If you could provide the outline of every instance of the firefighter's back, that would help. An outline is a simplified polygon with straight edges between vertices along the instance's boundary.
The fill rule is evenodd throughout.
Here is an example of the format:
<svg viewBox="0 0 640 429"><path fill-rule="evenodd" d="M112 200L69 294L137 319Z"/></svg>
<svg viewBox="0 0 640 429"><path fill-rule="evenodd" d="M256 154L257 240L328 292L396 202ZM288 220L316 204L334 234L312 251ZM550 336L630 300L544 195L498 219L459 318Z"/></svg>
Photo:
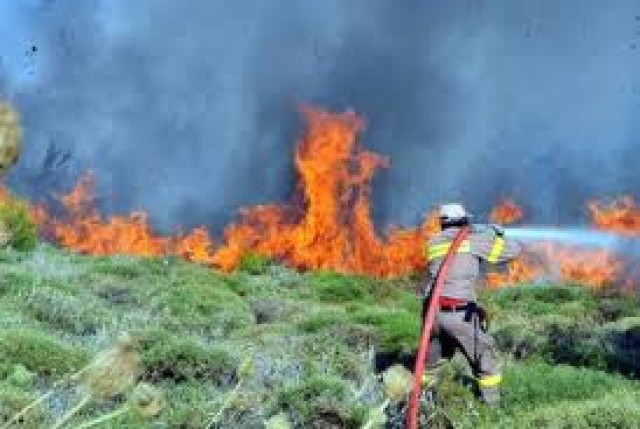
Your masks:
<svg viewBox="0 0 640 429"><path fill-rule="evenodd" d="M481 274L480 267L482 260L492 264L505 262L514 259L520 252L520 246L517 242L505 239L495 228L473 228L468 238L463 241L454 256L450 266L448 275L443 288L442 295L467 301L476 301L476 288L479 283ZM446 255L460 229L456 227L445 229L436 235L429 241L427 253L429 273L431 277L435 278Z"/></svg>

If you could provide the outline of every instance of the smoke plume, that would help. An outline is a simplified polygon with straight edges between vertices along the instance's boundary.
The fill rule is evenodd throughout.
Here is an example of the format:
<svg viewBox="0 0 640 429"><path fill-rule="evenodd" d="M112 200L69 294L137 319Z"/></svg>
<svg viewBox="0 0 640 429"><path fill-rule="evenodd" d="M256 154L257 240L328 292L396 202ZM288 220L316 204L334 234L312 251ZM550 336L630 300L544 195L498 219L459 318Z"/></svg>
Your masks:
<svg viewBox="0 0 640 429"><path fill-rule="evenodd" d="M46 190L42 180L34 180L51 146L72 156L63 184L70 187L79 172L90 168L97 174L102 209L109 213L145 209L162 230L205 224L219 232L241 206L283 200L289 197L293 183L292 156L301 122L296 110L299 103L310 103L334 110L352 109L365 117L368 126L360 140L367 148L391 156L392 167L376 176L373 200L378 226L415 224L430 207L444 200L460 199L481 215L503 195L522 203L528 220L539 223L573 223L582 216L587 198L623 194L640 195L640 169L636 168L639 140L638 120L640 6L631 1L569 0L426 1L336 0L317 1L193 0L184 3L170 0L27 0L0 4L0 97L14 102L24 118L26 151L10 178L11 187L36 198Z"/></svg>

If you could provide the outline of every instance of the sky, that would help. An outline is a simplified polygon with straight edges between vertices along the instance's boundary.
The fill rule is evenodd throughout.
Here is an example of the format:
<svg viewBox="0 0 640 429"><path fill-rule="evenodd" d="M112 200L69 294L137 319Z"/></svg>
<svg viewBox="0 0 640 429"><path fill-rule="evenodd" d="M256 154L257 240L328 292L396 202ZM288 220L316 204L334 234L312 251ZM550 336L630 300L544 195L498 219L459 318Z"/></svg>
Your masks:
<svg viewBox="0 0 640 429"><path fill-rule="evenodd" d="M584 222L586 200L628 194L640 197L640 171L638 167L640 95L640 2L633 0L450 0L409 0L402 3L378 0L325 1L191 0L24 0L0 2L0 97L14 103L24 119L25 151L8 180L11 188L34 199L68 190L83 171L95 171L101 208L108 214L146 209L159 229L208 225L216 231L233 219L240 206L287 201L293 188L292 154L303 127L297 107L302 102L340 112L351 108L365 118L367 126L360 139L364 147L391 157L391 167L375 176L373 194L376 225L414 225L439 202L459 200L481 215L502 197L512 197L524 206L529 223L570 224ZM70 154L69 166L51 173L42 165L51 146Z"/></svg>

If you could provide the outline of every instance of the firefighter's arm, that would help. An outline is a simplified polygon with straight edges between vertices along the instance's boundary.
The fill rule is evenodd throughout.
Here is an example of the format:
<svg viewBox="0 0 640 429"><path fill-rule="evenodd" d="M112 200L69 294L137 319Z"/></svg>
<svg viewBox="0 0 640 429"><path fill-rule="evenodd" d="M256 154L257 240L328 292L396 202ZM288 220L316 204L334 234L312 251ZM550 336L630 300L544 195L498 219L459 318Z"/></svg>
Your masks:
<svg viewBox="0 0 640 429"><path fill-rule="evenodd" d="M516 241L506 237L501 229L497 227L486 230L474 236L471 241L472 245L472 252L482 259L492 264L501 264L515 259L522 253L522 246Z"/></svg>

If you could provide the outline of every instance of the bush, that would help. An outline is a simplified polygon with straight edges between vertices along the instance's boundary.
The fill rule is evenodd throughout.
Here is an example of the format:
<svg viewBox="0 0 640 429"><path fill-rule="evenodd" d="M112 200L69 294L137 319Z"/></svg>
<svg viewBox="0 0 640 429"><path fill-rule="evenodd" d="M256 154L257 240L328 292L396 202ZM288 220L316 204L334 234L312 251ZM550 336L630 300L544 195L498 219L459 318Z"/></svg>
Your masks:
<svg viewBox="0 0 640 429"><path fill-rule="evenodd" d="M542 408L525 415L520 427L534 428L583 429L640 428L640 408L638 404L639 397L631 392L616 392L599 399L577 403L562 402L553 406Z"/></svg>
<svg viewBox="0 0 640 429"><path fill-rule="evenodd" d="M173 386L168 390L167 399L171 406L166 413L167 428L196 429L203 429L205 425L210 417L211 408L211 389L204 384L194 381L190 381Z"/></svg>
<svg viewBox="0 0 640 429"><path fill-rule="evenodd" d="M189 338L174 336L162 331L142 333L142 359L144 367L144 378L151 382L158 382L164 380L171 380L178 383L196 380L211 382L218 385L226 385L232 382L235 375L236 366L234 357L223 348L215 347L206 347Z"/></svg>
<svg viewBox="0 0 640 429"><path fill-rule="evenodd" d="M281 322L280 321L293 313L295 307L295 303L291 303L285 300L275 298L263 297L258 297L249 299L250 306L255 316L256 323L260 324Z"/></svg>
<svg viewBox="0 0 640 429"><path fill-rule="evenodd" d="M345 313L337 310L325 310L323 311L316 311L302 317L302 318L297 324L298 328L304 332L310 333L314 333L339 325L344 325L348 323L348 319Z"/></svg>
<svg viewBox="0 0 640 429"><path fill-rule="evenodd" d="M540 326L533 323L525 317L511 317L491 331L496 341L497 346L504 354L508 354L517 359L522 359L534 356L540 356L544 353L544 349L546 345L546 338L540 331Z"/></svg>
<svg viewBox="0 0 640 429"><path fill-rule="evenodd" d="M341 303L354 302L372 304L379 304L393 298L397 298L401 291L390 282L376 279L364 276L354 276L324 271L310 273L305 277L308 282L308 286L312 297L317 300L328 303Z"/></svg>
<svg viewBox="0 0 640 429"><path fill-rule="evenodd" d="M597 320L603 322L609 322L626 317L631 317L638 314L638 308L640 303L637 296L605 296L598 296L598 301L596 315Z"/></svg>
<svg viewBox="0 0 640 429"><path fill-rule="evenodd" d="M0 423L6 422L25 407L31 403L38 396L36 392L27 392L8 384L0 383ZM46 417L42 403L31 410L16 427L35 428L45 427Z"/></svg>
<svg viewBox="0 0 640 429"><path fill-rule="evenodd" d="M107 320L108 314L106 310L95 303L52 288L41 287L33 289L25 299L25 305L28 311L37 320L50 326L55 329L62 330L81 335L94 334Z"/></svg>
<svg viewBox="0 0 640 429"><path fill-rule="evenodd" d="M562 401L577 401L598 398L610 392L630 387L632 384L620 377L613 376L601 371L562 365L553 365L538 362L525 365L510 366L505 369L503 386L505 391L504 400L505 406L512 409L530 409L545 405L557 404Z"/></svg>
<svg viewBox="0 0 640 429"><path fill-rule="evenodd" d="M0 360L8 363L22 365L28 370L43 376L58 378L66 374L74 373L88 362L88 355L84 350L66 345L51 337L39 331L27 329L14 329L0 333Z"/></svg>
<svg viewBox="0 0 640 429"><path fill-rule="evenodd" d="M407 312L402 310L389 310L373 307L360 307L350 315L351 319L359 324L368 325L375 327L376 333L376 343L380 352L409 352L416 349L420 334L420 314Z"/></svg>
<svg viewBox="0 0 640 429"><path fill-rule="evenodd" d="M255 323L255 318L249 305L235 293L225 288L217 287L204 283L192 283L185 279L178 279L165 287L158 302L159 310L166 310L170 317L164 320L165 327L172 329L189 329L226 335L231 331Z"/></svg>
<svg viewBox="0 0 640 429"><path fill-rule="evenodd" d="M243 272L254 275L259 275L266 274L271 266L273 265L273 261L267 256L262 255L257 253L250 252L243 255L236 270Z"/></svg>
<svg viewBox="0 0 640 429"><path fill-rule="evenodd" d="M329 428L357 428L361 426L366 416L366 410L362 407L355 404L351 395L349 385L340 379L329 376L316 375L308 378L297 384L283 389L279 394L277 400L277 407L290 415L296 427L324 429Z"/></svg>
<svg viewBox="0 0 640 429"><path fill-rule="evenodd" d="M583 366L601 370L607 368L607 357L608 351L604 344L603 338L600 336L598 331L593 329L593 326L579 323L553 323L547 329L547 342L545 346L544 354L550 362L569 364L576 366Z"/></svg>
<svg viewBox="0 0 640 429"><path fill-rule="evenodd" d="M365 372L370 369L367 362L344 344L337 342L335 335L330 334L306 337L299 346L299 350L302 355L304 374L330 374L335 375L347 380L361 380L364 376Z"/></svg>
<svg viewBox="0 0 640 429"><path fill-rule="evenodd" d="M36 226L31 217L28 206L24 201L15 197L9 197L0 203L0 244L11 247L18 250L32 250L37 245L37 231Z"/></svg>
<svg viewBox="0 0 640 429"><path fill-rule="evenodd" d="M168 276L170 268L168 260L156 258L143 258L124 255L95 258L92 264L92 271L96 273L113 276L129 280L141 278L149 279L149 277L160 276Z"/></svg>

